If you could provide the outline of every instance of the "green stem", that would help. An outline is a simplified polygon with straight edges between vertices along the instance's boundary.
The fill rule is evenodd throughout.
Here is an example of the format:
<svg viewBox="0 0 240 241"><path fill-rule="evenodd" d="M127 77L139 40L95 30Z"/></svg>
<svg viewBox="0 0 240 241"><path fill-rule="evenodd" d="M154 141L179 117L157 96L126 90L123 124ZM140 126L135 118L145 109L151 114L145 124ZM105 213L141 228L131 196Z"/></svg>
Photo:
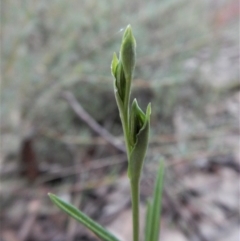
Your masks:
<svg viewBox="0 0 240 241"><path fill-rule="evenodd" d="M126 97L124 105L124 109L127 113L127 117L129 117L129 101L130 97L131 87L132 78L130 78L126 80L127 83L125 93L125 99Z"/></svg>
<svg viewBox="0 0 240 241"><path fill-rule="evenodd" d="M139 178L134 178L132 179L131 180L131 189L132 209L132 214L133 232L133 241L139 241ZM131 145L129 135L129 107L130 93L131 83L131 79L127 81L129 83L126 88L126 97L124 105L124 111L123 115L124 117L124 121L123 125L126 131L125 139L126 143L128 160L130 163L130 159Z"/></svg>
<svg viewBox="0 0 240 241"><path fill-rule="evenodd" d="M134 178L132 179L131 180L131 190L132 208L132 212L133 232L133 241L139 241L139 178ZM127 154L128 161L130 162L131 145L130 141L129 132L129 106L130 94L131 83L131 79L127 82L130 83L126 87L126 98L122 108L119 108L121 120L123 128L125 142L126 146Z"/></svg>
<svg viewBox="0 0 240 241"><path fill-rule="evenodd" d="M124 123L126 126L126 134L125 139L127 147L128 162L129 160L130 162L130 154L131 148L129 132L129 109L130 93L131 83L132 79L130 78L131 79L127 80L126 91L125 89L126 93L126 97L124 105Z"/></svg>
<svg viewBox="0 0 240 241"><path fill-rule="evenodd" d="M129 135L129 104L130 96L131 79L126 81L130 84L127 84L126 89L126 98L123 105L123 109L120 108L119 110L121 113L121 118L123 129L125 142L127 154L128 161L130 161L130 157L131 147Z"/></svg>
<svg viewBox="0 0 240 241"><path fill-rule="evenodd" d="M121 114L120 112L121 121L122 123L124 136L126 149L127 153L127 158L129 162L130 159L130 143L128 135L129 132L128 127L128 117L125 110L120 110Z"/></svg>
<svg viewBox="0 0 240 241"><path fill-rule="evenodd" d="M129 124L128 119L128 110L126 110L124 114L124 123L126 130L125 140L127 151L128 162L130 159L130 154L131 148L129 138L129 126L128 122Z"/></svg>
<svg viewBox="0 0 240 241"><path fill-rule="evenodd" d="M133 241L139 241L139 181L137 180L131 180L131 187L132 205L132 214L133 232Z"/></svg>

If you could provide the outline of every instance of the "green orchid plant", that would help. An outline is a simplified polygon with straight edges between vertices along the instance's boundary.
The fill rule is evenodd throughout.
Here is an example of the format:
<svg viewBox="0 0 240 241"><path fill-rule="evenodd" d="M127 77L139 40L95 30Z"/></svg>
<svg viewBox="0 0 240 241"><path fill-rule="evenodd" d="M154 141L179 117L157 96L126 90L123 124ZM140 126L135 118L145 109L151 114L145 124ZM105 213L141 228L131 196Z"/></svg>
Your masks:
<svg viewBox="0 0 240 241"><path fill-rule="evenodd" d="M119 111L122 124L125 142L128 161L128 176L130 180L132 204L133 236L133 241L139 241L144 239L139 237L139 185L146 152L148 146L148 142L150 123L151 106L149 103L145 113L139 106L135 98L130 106L131 83L135 66L136 54L136 42L131 30L131 26L129 24L124 33L120 50L119 57L114 52L111 67L112 74L114 78L114 91L117 104ZM145 223L145 230L144 241L158 241L159 237L161 202L163 186L164 166L161 160L153 194L153 199L148 201ZM99 238L104 241L121 241L99 224L70 204L62 200L54 194L49 194L50 199L61 209L92 231Z"/></svg>

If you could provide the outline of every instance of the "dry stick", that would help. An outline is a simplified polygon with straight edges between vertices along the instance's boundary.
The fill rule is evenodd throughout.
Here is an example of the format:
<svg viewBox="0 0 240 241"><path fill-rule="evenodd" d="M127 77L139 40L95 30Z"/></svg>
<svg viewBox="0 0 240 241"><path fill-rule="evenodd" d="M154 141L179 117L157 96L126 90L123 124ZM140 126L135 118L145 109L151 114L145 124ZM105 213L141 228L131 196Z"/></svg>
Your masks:
<svg viewBox="0 0 240 241"><path fill-rule="evenodd" d="M78 136L74 135L64 135L61 133L56 132L51 129L43 128L39 129L38 130L38 134L63 142L67 144L71 144L96 145L104 145L106 144L106 140L105 140L100 137L96 137L91 140L87 140ZM206 139L218 138L223 138L230 137L239 136L239 131L234 128L230 128L232 129L228 129L224 132L218 131L219 132L203 133L195 133L194 135L188 136L188 141L202 141ZM149 142L151 144L158 144L171 145L176 143L177 141L176 137L172 134L167 134L169 135L160 135L153 136Z"/></svg>
<svg viewBox="0 0 240 241"><path fill-rule="evenodd" d="M114 165L121 164L127 161L123 155L123 154L120 155L108 158L97 159L91 162L87 168L83 168L82 165L77 165L71 166L67 168L62 169L53 173L47 174L46 175L39 178L39 179L34 183L38 185L43 183L51 181L57 178L60 178L69 177L69 176L78 174L92 171L93 170L99 169L110 166ZM100 161L101 159L101 163Z"/></svg>
<svg viewBox="0 0 240 241"><path fill-rule="evenodd" d="M91 171L97 169L120 164L127 162L124 155L122 154L120 155L116 155L112 157L93 160L89 165L87 168L83 168L81 165L77 165L71 166L67 168L57 170L53 170L48 174L46 174L38 178L35 182L36 185L51 181L57 178L62 178L77 174ZM209 154L205 152L197 152L195 153L191 153L191 155L187 157L183 158L170 158L167 163L165 167L169 167L178 165L189 162L195 162L192 160L194 160L199 156L206 158L209 158L216 155L223 155L227 153L228 152L212 153ZM232 164L237 165L237 171L239 170L240 166L235 163ZM51 166L47 169L51 170ZM150 158L153 155L149 155Z"/></svg>
<svg viewBox="0 0 240 241"><path fill-rule="evenodd" d="M126 151L122 144L120 144L118 140L105 129L96 122L83 108L72 93L68 91L63 93L62 96L68 103L78 117L82 120L93 130L108 142L117 149L125 153Z"/></svg>

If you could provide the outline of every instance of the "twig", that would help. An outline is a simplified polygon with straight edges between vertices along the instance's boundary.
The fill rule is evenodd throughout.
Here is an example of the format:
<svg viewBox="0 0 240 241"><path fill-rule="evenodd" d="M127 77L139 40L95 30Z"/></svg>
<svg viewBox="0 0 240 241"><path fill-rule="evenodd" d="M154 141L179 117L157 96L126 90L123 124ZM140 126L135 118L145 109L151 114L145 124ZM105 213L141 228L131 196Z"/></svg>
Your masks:
<svg viewBox="0 0 240 241"><path fill-rule="evenodd" d="M83 166L81 165L77 165L71 166L67 168L63 169L59 169L59 170L41 177L34 183L37 184L37 185L51 181L57 178L61 178L68 177L72 175L75 175L92 171L98 169L110 166L115 165L121 164L127 161L123 156L124 155L120 155L116 156L102 159L97 159L91 162L87 168L83 168Z"/></svg>
<svg viewBox="0 0 240 241"><path fill-rule="evenodd" d="M78 136L74 135L65 135L61 133L56 132L51 129L43 128L39 129L38 130L38 134L45 136L49 138L63 142L67 144L71 144L92 145L104 145L106 144L106 140L105 140L100 137L96 137L91 139L92 140L87 140ZM215 138L217 139L222 138L239 136L239 130L234 128L230 128L232 129L227 129L225 132L221 131L213 131L206 133L195 133L194 135L190 135L187 137L187 141L202 141ZM167 134L169 135L157 135L153 136L149 142L151 144L157 144L172 145L176 143L178 141L175 135L171 134Z"/></svg>
<svg viewBox="0 0 240 241"><path fill-rule="evenodd" d="M96 122L83 108L72 93L70 92L64 92L62 95L62 96L68 103L78 117L82 120L93 130L103 138L109 143L117 149L125 153L126 151L122 144L120 144L118 140L111 134L105 129Z"/></svg>

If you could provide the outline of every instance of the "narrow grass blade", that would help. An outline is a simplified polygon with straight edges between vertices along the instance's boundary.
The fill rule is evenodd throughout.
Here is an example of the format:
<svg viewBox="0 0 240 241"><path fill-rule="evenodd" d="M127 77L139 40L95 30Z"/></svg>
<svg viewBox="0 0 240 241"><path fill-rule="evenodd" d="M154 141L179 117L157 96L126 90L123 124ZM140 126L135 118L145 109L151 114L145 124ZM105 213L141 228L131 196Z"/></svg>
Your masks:
<svg viewBox="0 0 240 241"><path fill-rule="evenodd" d="M57 205L60 209L64 211L69 215L78 221L94 233L95 233L97 237L104 241L121 241L115 237L109 232L100 225L94 221L86 215L80 211L75 207L72 205L65 202L55 195L53 194L48 194L52 202Z"/></svg>
<svg viewBox="0 0 240 241"><path fill-rule="evenodd" d="M147 203L147 208L145 222L145 239L144 239L145 241L149 241L151 236L152 219L152 203L149 199Z"/></svg>
<svg viewBox="0 0 240 241"><path fill-rule="evenodd" d="M158 172L154 190L152 207L150 208L151 210L151 233L150 238L146 241L158 241L159 237L160 227L161 206L162 198L163 185L164 173L164 164L163 160L161 160L160 165Z"/></svg>

